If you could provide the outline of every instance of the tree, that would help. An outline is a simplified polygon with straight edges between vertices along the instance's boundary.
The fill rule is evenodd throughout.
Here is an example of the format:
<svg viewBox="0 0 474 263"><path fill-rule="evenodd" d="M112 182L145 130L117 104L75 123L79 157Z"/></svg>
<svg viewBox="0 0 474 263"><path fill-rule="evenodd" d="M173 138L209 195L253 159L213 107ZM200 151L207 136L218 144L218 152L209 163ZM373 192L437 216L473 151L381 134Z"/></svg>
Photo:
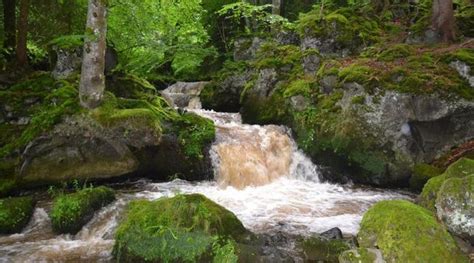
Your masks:
<svg viewBox="0 0 474 263"><path fill-rule="evenodd" d="M107 0L89 0L88 4L88 8L86 28L86 33L83 54L83 58L80 83L79 93L81 105L86 108L91 109L98 107L101 102L105 88L105 61L106 45L107 23Z"/></svg>
<svg viewBox="0 0 474 263"><path fill-rule="evenodd" d="M272 14L277 15L281 15L281 9L283 0L272 0Z"/></svg>
<svg viewBox="0 0 474 263"><path fill-rule="evenodd" d="M28 27L29 5L29 0L20 0L20 10L18 24L18 28L17 45L16 50L17 60L17 64L19 67L23 67L28 64L27 49L27 41Z"/></svg>
<svg viewBox="0 0 474 263"><path fill-rule="evenodd" d="M4 41L3 46L4 48L13 50L15 48L16 42L16 14L15 10L16 6L16 0L2 0L4 11L3 9L4 14L3 18L4 24Z"/></svg>
<svg viewBox="0 0 474 263"><path fill-rule="evenodd" d="M455 21L453 7L453 0L433 0L432 11L432 27L435 32L437 32L440 37L442 42L453 42L455 39Z"/></svg>

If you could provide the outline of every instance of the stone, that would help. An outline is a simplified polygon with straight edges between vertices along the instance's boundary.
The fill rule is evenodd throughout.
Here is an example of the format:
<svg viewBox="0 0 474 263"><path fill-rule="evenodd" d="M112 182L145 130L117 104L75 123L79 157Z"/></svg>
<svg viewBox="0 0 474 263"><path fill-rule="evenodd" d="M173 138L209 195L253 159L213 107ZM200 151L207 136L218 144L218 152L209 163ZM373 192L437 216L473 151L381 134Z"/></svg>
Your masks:
<svg viewBox="0 0 474 263"><path fill-rule="evenodd" d="M253 37L255 38L240 38L235 41L234 42L234 60L237 61L242 61L251 60L255 58L256 58L257 51L259 50L264 41L264 40L258 37Z"/></svg>
<svg viewBox="0 0 474 263"><path fill-rule="evenodd" d="M455 241L441 223L427 210L408 201L402 200L392 200L378 202L373 206L364 214L358 236L359 244L361 248L377 248L381 250L384 258L387 262L467 262L467 257L460 250Z"/></svg>
<svg viewBox="0 0 474 263"><path fill-rule="evenodd" d="M472 70L470 66L464 62L463 62L459 60L455 60L450 63L449 66L453 68L464 78L468 81L470 86L473 88L474 88L474 75L471 75Z"/></svg>
<svg viewBox="0 0 474 263"><path fill-rule="evenodd" d="M384 263L386 262L383 258L382 252L378 249L370 248L359 248L357 249L353 249L345 251L339 256L339 263Z"/></svg>
<svg viewBox="0 0 474 263"><path fill-rule="evenodd" d="M201 92L204 88L209 82L177 82L161 92L163 96L170 104L180 108L197 109L201 108L201 104L199 100L199 96Z"/></svg>
<svg viewBox="0 0 474 263"><path fill-rule="evenodd" d="M52 48L56 54L56 63L52 73L53 77L58 80L67 78L73 74L80 72L81 67L82 63L82 47L78 47L71 49L61 48L56 46Z"/></svg>
<svg viewBox="0 0 474 263"><path fill-rule="evenodd" d="M340 229L336 227L328 230L322 233L320 233L320 236L327 239L332 240L339 240L343 239L343 235L341 229Z"/></svg>
<svg viewBox="0 0 474 263"><path fill-rule="evenodd" d="M450 232L468 241L474 246L474 174L470 174L472 175L461 178L450 178L445 180L438 193L435 206L437 215L440 220L444 222Z"/></svg>

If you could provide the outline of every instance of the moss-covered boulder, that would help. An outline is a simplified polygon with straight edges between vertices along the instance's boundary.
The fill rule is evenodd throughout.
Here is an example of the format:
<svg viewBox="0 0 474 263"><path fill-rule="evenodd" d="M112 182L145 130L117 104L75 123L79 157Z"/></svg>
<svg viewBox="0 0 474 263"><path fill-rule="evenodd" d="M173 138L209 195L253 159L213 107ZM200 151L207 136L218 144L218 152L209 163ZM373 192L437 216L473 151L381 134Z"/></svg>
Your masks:
<svg viewBox="0 0 474 263"><path fill-rule="evenodd" d="M212 175L207 150L214 138L214 124L206 119L188 114L180 114L168 105L162 97L158 96L152 85L145 80L124 74L111 76L113 80L109 80L107 89L115 92L106 91L103 102L98 108L90 111L79 107L77 97L77 81L64 80L52 83L59 86L37 107L38 112L34 113L29 124L20 132L22 136L8 136L8 140L0 150L0 156L22 152L21 162L18 166L19 175L16 179L21 184L32 186L42 185L71 180L93 180L104 179L131 174L152 175L163 181L177 174L188 175L182 179L199 179L208 178ZM31 91L26 88L26 93ZM158 165L155 160L160 160Z"/></svg>
<svg viewBox="0 0 474 263"><path fill-rule="evenodd" d="M23 228L27 225L33 213L34 209L34 200L30 197L18 197L14 198L10 198L0 199L0 234L9 234L21 232Z"/></svg>
<svg viewBox="0 0 474 263"><path fill-rule="evenodd" d="M418 203L422 206L434 212L436 212L435 202L440 189L445 181L450 178L461 178L470 175L474 174L474 160L465 158L462 158L450 165L444 173L429 180L428 181L423 188L423 190L418 199Z"/></svg>
<svg viewBox="0 0 474 263"><path fill-rule="evenodd" d="M419 165L415 165L412 176L411 177L409 182L410 186L410 189L414 191L421 191L428 180L432 178L441 174L442 173L441 169L438 168L434 166L426 164L417 164Z"/></svg>
<svg viewBox="0 0 474 263"><path fill-rule="evenodd" d="M444 222L450 232L458 236L467 240L472 244L474 244L474 172L471 175L460 178L450 178L445 181L441 187L437 196L435 207L438 218Z"/></svg>
<svg viewBox="0 0 474 263"><path fill-rule="evenodd" d="M115 194L112 189L105 187L99 187L95 188L86 188L71 194L64 194L59 196L54 199L50 216L51 218L53 229L56 233L67 233L74 234L81 230L86 223L91 220L96 211L115 200Z"/></svg>
<svg viewBox="0 0 474 263"><path fill-rule="evenodd" d="M363 218L358 236L359 245L364 248L378 248L382 251L384 258L387 262L468 262L467 256L461 253L455 241L444 227L429 211L408 201L398 200L383 201L376 204L367 211Z"/></svg>
<svg viewBox="0 0 474 263"><path fill-rule="evenodd" d="M340 254L350 248L346 241L342 240L329 240L322 238L318 237L306 238L302 243L302 247L305 259L308 262L338 262L338 258Z"/></svg>
<svg viewBox="0 0 474 263"><path fill-rule="evenodd" d="M116 240L113 254L119 262L135 262L139 261L150 262L165 262L208 261L223 256L236 259L234 242L243 239L248 233L241 223L234 214L203 196L198 194L180 195L171 198L163 198L156 201L150 201L140 200L131 202L126 212L126 217L120 224L116 234Z"/></svg>

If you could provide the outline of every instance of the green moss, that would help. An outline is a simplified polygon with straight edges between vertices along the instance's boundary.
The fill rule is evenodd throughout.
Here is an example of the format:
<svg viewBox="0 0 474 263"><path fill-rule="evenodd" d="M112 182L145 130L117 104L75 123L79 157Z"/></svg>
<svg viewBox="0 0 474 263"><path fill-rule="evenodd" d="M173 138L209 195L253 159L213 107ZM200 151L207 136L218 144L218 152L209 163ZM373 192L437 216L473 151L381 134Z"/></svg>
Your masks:
<svg viewBox="0 0 474 263"><path fill-rule="evenodd" d="M0 234L8 234L21 232L24 227L28 224L30 218L33 213L34 207L34 200L30 197L18 197L16 198L12 198L0 199Z"/></svg>
<svg viewBox="0 0 474 263"><path fill-rule="evenodd" d="M474 50L471 48L463 48L459 49L454 51L454 52L446 54L444 58L448 63L457 60L461 61L465 63L469 66L470 66L471 70L470 74L474 74Z"/></svg>
<svg viewBox="0 0 474 263"><path fill-rule="evenodd" d="M339 71L338 75L341 81L341 82L346 83L355 82L363 85L364 84L368 83L372 78L372 74L373 70L370 67L359 64L354 63L344 68Z"/></svg>
<svg viewBox="0 0 474 263"><path fill-rule="evenodd" d="M234 214L199 194L179 195L172 198L163 198L156 201L147 201L143 200L133 201L129 204L126 217L119 227L116 233L116 240L114 248L114 255L119 262L145 261L150 262L184 262L202 260L222 257L225 252L230 253L234 251L232 242L222 241L231 239L240 240L247 232L241 223ZM224 255L229 257L232 255Z"/></svg>
<svg viewBox="0 0 474 263"><path fill-rule="evenodd" d="M397 59L404 58L414 54L416 49L412 46L407 44L398 44L391 46L382 52L378 55L378 59L384 61L393 61Z"/></svg>
<svg viewBox="0 0 474 263"><path fill-rule="evenodd" d="M361 225L361 229L358 235L359 245L362 247L371 248L377 246L383 253L384 259L389 262L468 262L467 257L461 253L454 240L447 231L436 219L429 211L410 202L399 200L383 201L376 204L364 215Z"/></svg>
<svg viewBox="0 0 474 263"><path fill-rule="evenodd" d="M419 197L419 204L433 212L436 212L435 203L439 190L442 186L445 180L451 178L460 178L474 174L474 160L469 159L465 158L462 158L457 161L449 166L445 172L441 175L429 179L423 188L423 190Z"/></svg>
<svg viewBox="0 0 474 263"><path fill-rule="evenodd" d="M16 186L16 181L15 179L5 178L0 178L0 197L2 197L8 195Z"/></svg>
<svg viewBox="0 0 474 263"><path fill-rule="evenodd" d="M344 251L339 257L339 262L344 263L371 263L375 262L376 258L376 255L366 248L357 248L359 249Z"/></svg>
<svg viewBox="0 0 474 263"><path fill-rule="evenodd" d="M181 146L182 146L183 150L187 157L201 159L205 156L204 152L207 146L213 142L215 138L215 128L214 123L210 120L206 118L201 117L193 113L187 113L183 115L173 123L174 129L178 135L178 139Z"/></svg>
<svg viewBox="0 0 474 263"><path fill-rule="evenodd" d="M254 67L258 69L273 68L280 68L286 66L293 66L301 64L301 60L303 56L303 53L299 47L294 45L279 45L276 43L270 42L266 42L261 48L258 52L256 61L253 64Z"/></svg>
<svg viewBox="0 0 474 263"><path fill-rule="evenodd" d="M354 96L351 100L352 104L362 105L365 104L365 96L361 95L357 96Z"/></svg>
<svg viewBox="0 0 474 263"><path fill-rule="evenodd" d="M308 79L298 79L289 83L283 94L284 97L287 98L297 95L302 95L305 97L310 97L313 92L314 88L313 87L315 83L314 79L310 78L306 78Z"/></svg>
<svg viewBox="0 0 474 263"><path fill-rule="evenodd" d="M419 164L415 165L412 176L411 177L409 182L410 188L414 191L421 191L428 180L432 178L441 174L442 170L434 166L427 164L421 163L423 164Z"/></svg>
<svg viewBox="0 0 474 263"><path fill-rule="evenodd" d="M54 82L49 75L40 74L39 77L22 82L12 87L8 92L20 92L28 94L27 96L34 96L38 95L35 91L39 89L51 90L43 97L39 97L43 102L38 106L30 109L32 111L31 120L27 127L22 131L21 135L6 143L0 150L0 158L10 154L15 150L22 148L29 142L44 132L48 130L61 120L63 116L78 113L81 109L79 105L77 87L78 83L77 80L63 80ZM24 97L18 104L24 107L23 102Z"/></svg>
<svg viewBox="0 0 474 263"><path fill-rule="evenodd" d="M303 251L305 255L305 259L312 262L313 261L334 262L338 262L338 258L341 253L349 249L348 245L345 241L341 240L325 240L318 238L310 238L304 240L302 245Z"/></svg>
<svg viewBox="0 0 474 263"><path fill-rule="evenodd" d="M110 203L115 199L115 195L112 189L105 187L98 187L96 188L86 188L75 193L58 196L54 199L51 214L50 213L53 229L56 233L68 233L75 234L92 218L95 211Z"/></svg>

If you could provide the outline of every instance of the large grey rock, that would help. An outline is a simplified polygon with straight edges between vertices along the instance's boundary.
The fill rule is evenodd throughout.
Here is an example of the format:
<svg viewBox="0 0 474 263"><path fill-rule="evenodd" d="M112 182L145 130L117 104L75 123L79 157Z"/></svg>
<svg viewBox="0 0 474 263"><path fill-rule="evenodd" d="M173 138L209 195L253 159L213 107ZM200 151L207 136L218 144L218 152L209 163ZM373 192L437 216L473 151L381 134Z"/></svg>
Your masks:
<svg viewBox="0 0 474 263"><path fill-rule="evenodd" d="M474 246L474 173L462 178L450 178L445 181L441 187L438 193L435 206L438 218L445 224L450 232L468 241Z"/></svg>
<svg viewBox="0 0 474 263"><path fill-rule="evenodd" d="M201 108L201 103L199 97L201 92L208 83L209 82L177 82L161 92L162 95L170 104L180 108L198 109Z"/></svg>
<svg viewBox="0 0 474 263"><path fill-rule="evenodd" d="M388 162L385 173L380 177L387 179L397 180L409 177L414 163L429 163L447 152L453 147L464 143L474 138L474 102L458 98L454 100L444 98L439 95L418 95L389 91L385 91L379 94L368 94L361 85L354 83L344 85L344 95L339 103L345 116L352 116L359 121L360 125L364 127L364 136L376 137L376 143L381 147L389 147L390 150L385 152ZM364 105L353 104L353 97L362 96L365 100Z"/></svg>
<svg viewBox="0 0 474 263"><path fill-rule="evenodd" d="M264 39L262 39L258 37L255 37L251 39L247 38L243 38L237 39L234 43L234 60L237 61L247 60L251 60L256 58L256 55L261 46L264 42Z"/></svg>
<svg viewBox="0 0 474 263"><path fill-rule="evenodd" d="M125 122L109 129L105 128L90 117L85 115L66 118L64 122L58 125L49 133L32 141L26 148L22 156L23 161L20 173L22 181L28 184L41 184L65 181L73 179L99 179L115 177L133 172L138 168L139 164L130 147L142 148L148 145L160 145L161 134L151 127L131 127L131 124ZM127 132L127 137L123 135Z"/></svg>
<svg viewBox="0 0 474 263"><path fill-rule="evenodd" d="M52 48L56 54L56 63L54 68L52 74L55 79L65 79L75 73L80 72L81 67L82 63L82 47L78 47L73 49L64 49L56 46Z"/></svg>

